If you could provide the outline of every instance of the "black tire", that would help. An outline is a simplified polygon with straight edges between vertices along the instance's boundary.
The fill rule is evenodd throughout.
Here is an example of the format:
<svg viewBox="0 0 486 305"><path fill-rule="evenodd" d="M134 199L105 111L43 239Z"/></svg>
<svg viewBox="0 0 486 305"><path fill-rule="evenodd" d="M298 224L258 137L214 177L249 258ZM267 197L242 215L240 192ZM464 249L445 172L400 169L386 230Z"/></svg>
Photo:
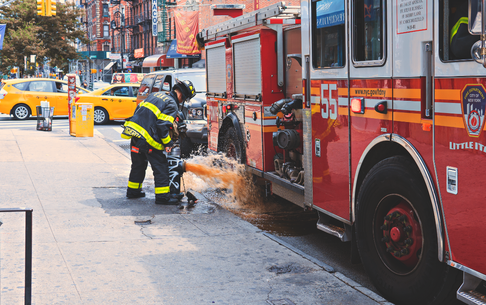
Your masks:
<svg viewBox="0 0 486 305"><path fill-rule="evenodd" d="M436 228L432 208L426 187L420 174L414 163L404 156L396 156L384 160L375 165L367 175L359 191L356 212L356 234L358 248L363 265L372 282L385 298L397 304L460 304L456 299L455 295L463 274L458 270L450 267L438 260L438 249ZM406 239L413 241L411 245L407 245ZM410 212L399 213L399 211L414 211Z"/></svg>
<svg viewBox="0 0 486 305"><path fill-rule="evenodd" d="M11 113L12 114L14 119L19 120L25 120L29 118L31 114L31 110L27 105L23 104L17 104L19 105L15 105L12 110Z"/></svg>
<svg viewBox="0 0 486 305"><path fill-rule="evenodd" d="M104 108L100 107L95 107L94 114L93 113L94 119L94 124L99 125L107 124L109 121L109 115L107 111Z"/></svg>
<svg viewBox="0 0 486 305"><path fill-rule="evenodd" d="M234 127L229 127L225 133L223 140L223 144L222 148L224 153L226 157L236 159L240 164L244 162L243 144L242 144L237 135L236 131Z"/></svg>

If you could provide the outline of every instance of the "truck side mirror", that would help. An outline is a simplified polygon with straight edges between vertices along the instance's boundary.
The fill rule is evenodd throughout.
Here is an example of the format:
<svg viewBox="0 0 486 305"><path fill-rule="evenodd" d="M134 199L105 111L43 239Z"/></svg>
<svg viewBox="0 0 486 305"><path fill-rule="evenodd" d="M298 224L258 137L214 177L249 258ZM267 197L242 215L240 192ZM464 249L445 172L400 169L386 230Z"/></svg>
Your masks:
<svg viewBox="0 0 486 305"><path fill-rule="evenodd" d="M469 0L468 11L468 30L471 35L482 35L486 34L485 27L482 16L484 15L484 0Z"/></svg>

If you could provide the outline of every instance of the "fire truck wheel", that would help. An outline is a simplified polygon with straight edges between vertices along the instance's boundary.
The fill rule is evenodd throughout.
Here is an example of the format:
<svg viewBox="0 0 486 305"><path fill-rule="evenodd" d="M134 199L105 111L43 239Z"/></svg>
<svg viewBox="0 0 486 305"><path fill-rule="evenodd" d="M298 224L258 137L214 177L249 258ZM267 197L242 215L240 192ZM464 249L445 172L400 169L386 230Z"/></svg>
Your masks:
<svg viewBox="0 0 486 305"><path fill-rule="evenodd" d="M224 137L223 146L223 151L227 157L232 158L236 160L240 163L242 163L242 154L243 156L242 148L242 144L238 139L238 137L236 131L234 127L230 127L226 132Z"/></svg>
<svg viewBox="0 0 486 305"><path fill-rule="evenodd" d="M382 161L373 167L364 180L359 192L356 210L356 232L358 248L364 268L377 289L389 300L398 304L455 304L456 299L455 294L460 283L461 273L457 270L439 262L436 230L433 212L427 190L421 175L415 165L409 158L402 156L395 156Z"/></svg>

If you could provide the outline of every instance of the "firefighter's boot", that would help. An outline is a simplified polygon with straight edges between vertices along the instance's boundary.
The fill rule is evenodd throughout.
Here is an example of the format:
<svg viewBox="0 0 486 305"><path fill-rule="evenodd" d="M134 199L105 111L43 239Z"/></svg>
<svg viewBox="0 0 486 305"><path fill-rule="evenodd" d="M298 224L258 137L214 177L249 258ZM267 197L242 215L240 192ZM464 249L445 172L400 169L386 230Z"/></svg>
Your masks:
<svg viewBox="0 0 486 305"><path fill-rule="evenodd" d="M137 198L145 197L145 193L140 189L137 189L127 188L127 192L126 197L130 199Z"/></svg>
<svg viewBox="0 0 486 305"><path fill-rule="evenodd" d="M179 202L179 200L170 196L169 198L157 198L157 196L156 195L156 199L155 203L157 204L166 205L177 205Z"/></svg>
<svg viewBox="0 0 486 305"><path fill-rule="evenodd" d="M180 192L181 193L176 194L178 193L171 193L171 197L177 199L179 201L184 197L184 193Z"/></svg>

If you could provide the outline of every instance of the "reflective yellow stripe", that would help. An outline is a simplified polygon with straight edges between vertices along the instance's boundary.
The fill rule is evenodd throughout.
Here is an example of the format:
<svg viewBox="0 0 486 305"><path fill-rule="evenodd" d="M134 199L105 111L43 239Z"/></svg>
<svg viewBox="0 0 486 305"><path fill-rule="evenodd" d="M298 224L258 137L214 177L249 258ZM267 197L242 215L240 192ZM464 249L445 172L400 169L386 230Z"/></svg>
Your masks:
<svg viewBox="0 0 486 305"><path fill-rule="evenodd" d="M171 140L171 139L170 135L166 136L168 137L162 138L162 143L165 144L169 143Z"/></svg>
<svg viewBox="0 0 486 305"><path fill-rule="evenodd" d="M461 17L456 23L452 29L451 32L450 43L452 43L452 40L462 23L463 24L468 24L468 17Z"/></svg>
<svg viewBox="0 0 486 305"><path fill-rule="evenodd" d="M164 114L153 104L146 102L141 102L140 105L141 107L145 107L151 110L158 119L171 122L172 124L174 120L174 118L168 115Z"/></svg>
<svg viewBox="0 0 486 305"><path fill-rule="evenodd" d="M128 184L128 188L134 189L138 189L142 188L142 183L138 183L129 181Z"/></svg>
<svg viewBox="0 0 486 305"><path fill-rule="evenodd" d="M153 139L148 132L139 125L136 123L132 121L128 121L125 125L126 128L131 128L135 130L137 132L141 134L148 144L158 150L162 150L164 148L163 145Z"/></svg>
<svg viewBox="0 0 486 305"><path fill-rule="evenodd" d="M129 136L122 133L121 136L122 138L127 139L131 139L132 137L133 136Z"/></svg>
<svg viewBox="0 0 486 305"><path fill-rule="evenodd" d="M169 193L170 189L170 187L168 186L164 187L155 187L155 194L160 194Z"/></svg>
<svg viewBox="0 0 486 305"><path fill-rule="evenodd" d="M174 122L174 118L168 115L161 113L158 117L158 119L166 121L170 121L168 122L172 123Z"/></svg>

